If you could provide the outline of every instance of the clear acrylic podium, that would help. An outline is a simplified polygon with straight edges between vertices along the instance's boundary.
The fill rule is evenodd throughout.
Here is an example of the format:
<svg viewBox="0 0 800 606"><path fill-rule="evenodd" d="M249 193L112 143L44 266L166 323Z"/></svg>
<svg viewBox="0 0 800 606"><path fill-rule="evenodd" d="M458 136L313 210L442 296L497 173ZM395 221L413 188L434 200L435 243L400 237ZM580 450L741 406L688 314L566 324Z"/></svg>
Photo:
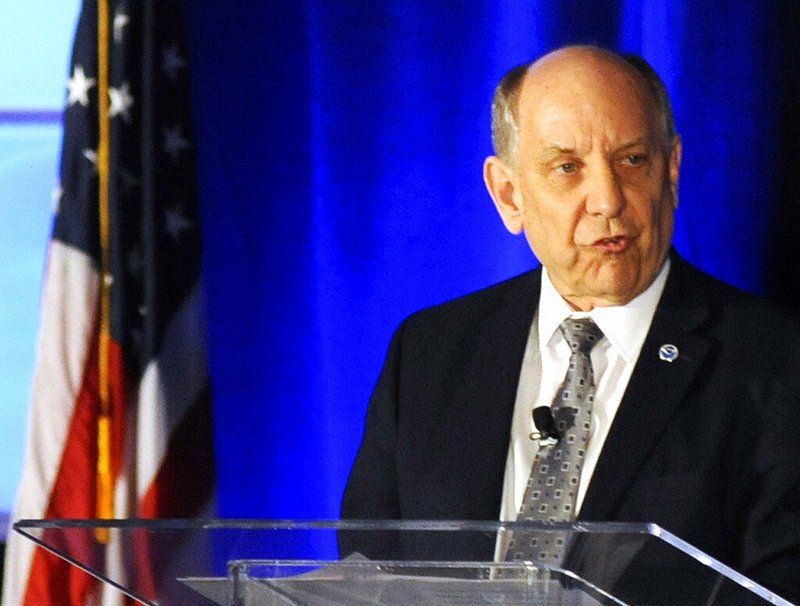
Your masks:
<svg viewBox="0 0 800 606"><path fill-rule="evenodd" d="M631 606L792 605L653 524L581 523L558 525L495 522L158 520L22 520L13 528L46 550L84 570L147 606L331 606L441 606L501 605L512 606L581 606L626 604ZM512 533L518 538L549 536L564 541L563 557L558 564L543 566L528 562L497 562L495 556Z"/></svg>

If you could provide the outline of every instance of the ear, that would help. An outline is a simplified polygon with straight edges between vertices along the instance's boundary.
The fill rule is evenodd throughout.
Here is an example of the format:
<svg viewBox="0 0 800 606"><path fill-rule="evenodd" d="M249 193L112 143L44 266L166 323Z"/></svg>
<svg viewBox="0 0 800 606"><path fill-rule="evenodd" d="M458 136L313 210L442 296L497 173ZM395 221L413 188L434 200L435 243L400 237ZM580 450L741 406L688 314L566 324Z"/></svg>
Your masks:
<svg viewBox="0 0 800 606"><path fill-rule="evenodd" d="M522 232L524 226L516 172L497 156L490 156L485 160L483 170L484 181L504 224L508 231L516 235Z"/></svg>
<svg viewBox="0 0 800 606"><path fill-rule="evenodd" d="M671 190L673 196L674 206L677 210L679 201L678 190L680 167L682 156L682 141L679 135L676 135L673 140L670 153L668 170Z"/></svg>

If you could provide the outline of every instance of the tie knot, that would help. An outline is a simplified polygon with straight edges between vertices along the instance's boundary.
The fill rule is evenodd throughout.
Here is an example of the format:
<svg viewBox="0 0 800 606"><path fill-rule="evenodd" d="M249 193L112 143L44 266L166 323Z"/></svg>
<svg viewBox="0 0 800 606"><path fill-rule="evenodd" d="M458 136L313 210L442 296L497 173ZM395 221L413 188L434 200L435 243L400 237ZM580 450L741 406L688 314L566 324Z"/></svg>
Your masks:
<svg viewBox="0 0 800 606"><path fill-rule="evenodd" d="M578 319L568 318L560 324L559 328L573 353L580 352L588 354L597 342L603 337L603 333L597 326L591 318Z"/></svg>

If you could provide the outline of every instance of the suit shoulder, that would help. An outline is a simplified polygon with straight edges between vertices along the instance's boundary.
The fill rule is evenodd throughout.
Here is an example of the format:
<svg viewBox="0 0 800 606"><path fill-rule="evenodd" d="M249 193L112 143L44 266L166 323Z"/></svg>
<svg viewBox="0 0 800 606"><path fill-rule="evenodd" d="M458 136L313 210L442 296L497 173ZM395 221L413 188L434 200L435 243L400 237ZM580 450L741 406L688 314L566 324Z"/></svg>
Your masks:
<svg viewBox="0 0 800 606"><path fill-rule="evenodd" d="M406 327L424 327L428 331L431 325L440 325L454 326L464 323L469 324L507 313L510 307L526 315L530 312L531 316L538 302L541 279L541 269L536 269L470 293L420 310L410 315L403 323Z"/></svg>
<svg viewBox="0 0 800 606"><path fill-rule="evenodd" d="M712 312L727 320L728 324L737 325L742 332L753 331L761 335L762 340L773 332L793 337L800 337L800 317L794 312L776 304L761 296L749 292L727 283L685 263L680 264L681 287L691 285L695 288L688 288L687 292L699 291L703 293Z"/></svg>

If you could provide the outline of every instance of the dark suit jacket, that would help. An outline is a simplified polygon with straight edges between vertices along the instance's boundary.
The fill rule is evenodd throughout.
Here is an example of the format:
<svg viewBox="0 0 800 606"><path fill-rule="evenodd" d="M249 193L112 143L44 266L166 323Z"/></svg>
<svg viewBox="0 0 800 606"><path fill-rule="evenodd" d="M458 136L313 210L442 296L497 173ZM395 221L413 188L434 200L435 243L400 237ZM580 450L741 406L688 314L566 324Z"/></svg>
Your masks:
<svg viewBox="0 0 800 606"><path fill-rule="evenodd" d="M796 320L768 303L726 285L694 269L673 253L671 272L638 361L590 482L579 520L652 522L790 599L800 602L800 326ZM345 491L341 516L354 519L416 519L497 520L499 513L512 413L525 343L539 297L541 271L536 270L490 288L412 315L397 330L369 407L363 441ZM677 346L681 355L671 363L659 360L659 346L669 343ZM491 558L491 552L468 556Z"/></svg>

